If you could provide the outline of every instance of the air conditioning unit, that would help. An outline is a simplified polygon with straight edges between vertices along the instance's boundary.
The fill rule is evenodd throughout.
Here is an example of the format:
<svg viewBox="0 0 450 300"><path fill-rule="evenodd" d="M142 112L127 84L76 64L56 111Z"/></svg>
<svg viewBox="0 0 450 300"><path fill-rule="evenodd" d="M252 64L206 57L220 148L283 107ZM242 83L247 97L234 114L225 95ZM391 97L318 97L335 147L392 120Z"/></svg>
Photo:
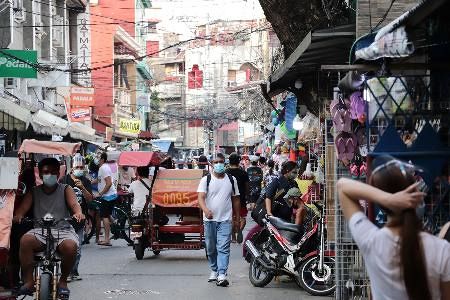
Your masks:
<svg viewBox="0 0 450 300"><path fill-rule="evenodd" d="M50 9L52 17L53 16L57 14L57 10L55 6L51 6Z"/></svg>
<svg viewBox="0 0 450 300"><path fill-rule="evenodd" d="M14 0L13 3L13 10L14 18L15 22L20 23L24 22L26 17L24 8L23 7L23 0Z"/></svg>
<svg viewBox="0 0 450 300"><path fill-rule="evenodd" d="M4 88L7 89L14 89L18 88L19 82L17 78L4 78Z"/></svg>
<svg viewBox="0 0 450 300"><path fill-rule="evenodd" d="M64 22L64 18L60 16L54 16L53 19L52 36L53 47L60 47L64 46L64 40L63 31L64 27L62 26Z"/></svg>
<svg viewBox="0 0 450 300"><path fill-rule="evenodd" d="M42 22L40 21L36 21L34 26L35 36L40 39L46 34L42 26L44 26Z"/></svg>

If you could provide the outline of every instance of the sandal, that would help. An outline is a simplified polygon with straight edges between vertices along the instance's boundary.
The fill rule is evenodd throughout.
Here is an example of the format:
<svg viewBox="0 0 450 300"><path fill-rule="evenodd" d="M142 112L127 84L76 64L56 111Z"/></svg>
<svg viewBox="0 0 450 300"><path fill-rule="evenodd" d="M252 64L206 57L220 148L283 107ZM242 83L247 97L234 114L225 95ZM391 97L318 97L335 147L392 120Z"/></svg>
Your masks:
<svg viewBox="0 0 450 300"><path fill-rule="evenodd" d="M98 245L103 246L108 246L108 247L112 246L111 242L107 242L101 241L98 243Z"/></svg>
<svg viewBox="0 0 450 300"><path fill-rule="evenodd" d="M69 299L70 295L70 290L66 288L58 287L57 292L57 296L59 300L65 300Z"/></svg>

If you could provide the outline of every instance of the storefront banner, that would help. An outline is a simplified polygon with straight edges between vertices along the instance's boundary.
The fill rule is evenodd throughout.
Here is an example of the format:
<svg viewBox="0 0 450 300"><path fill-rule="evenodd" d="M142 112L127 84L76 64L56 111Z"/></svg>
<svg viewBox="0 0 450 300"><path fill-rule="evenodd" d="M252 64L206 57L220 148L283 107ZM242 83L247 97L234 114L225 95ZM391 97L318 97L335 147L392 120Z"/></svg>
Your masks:
<svg viewBox="0 0 450 300"><path fill-rule="evenodd" d="M91 119L91 112L90 108L76 107L77 108L71 107L69 115L71 123L72 122L81 122L90 121Z"/></svg>
<svg viewBox="0 0 450 300"><path fill-rule="evenodd" d="M94 94L94 88L78 87L71 87L70 104L71 106L86 107L93 106L95 105Z"/></svg>
<svg viewBox="0 0 450 300"><path fill-rule="evenodd" d="M37 64L37 51L29 50L12 50L2 49L0 52L0 76L3 77L30 78L37 78L37 68L33 66Z"/></svg>
<svg viewBox="0 0 450 300"><path fill-rule="evenodd" d="M138 119L125 119L121 118L120 120L119 127L119 131L126 133L136 134L140 133L141 121Z"/></svg>

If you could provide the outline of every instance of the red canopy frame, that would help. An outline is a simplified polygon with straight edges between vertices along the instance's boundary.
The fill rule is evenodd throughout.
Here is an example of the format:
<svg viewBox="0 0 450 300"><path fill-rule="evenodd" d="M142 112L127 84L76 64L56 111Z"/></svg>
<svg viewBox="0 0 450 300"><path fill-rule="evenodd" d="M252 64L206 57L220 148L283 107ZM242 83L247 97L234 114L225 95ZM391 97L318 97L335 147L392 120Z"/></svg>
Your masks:
<svg viewBox="0 0 450 300"><path fill-rule="evenodd" d="M19 150L19 154L24 153L32 153L47 154L52 155L50 154L69 156L74 155L81 147L81 143L52 142L48 141L39 141L32 139L28 139L23 141L21 146Z"/></svg>

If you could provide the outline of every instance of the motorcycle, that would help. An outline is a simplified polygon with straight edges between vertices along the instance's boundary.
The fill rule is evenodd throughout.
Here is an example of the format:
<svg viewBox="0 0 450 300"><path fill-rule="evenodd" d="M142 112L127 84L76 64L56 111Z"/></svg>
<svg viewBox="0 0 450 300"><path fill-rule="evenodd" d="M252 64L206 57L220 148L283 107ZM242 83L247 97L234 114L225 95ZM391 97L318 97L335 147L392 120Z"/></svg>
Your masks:
<svg viewBox="0 0 450 300"><path fill-rule="evenodd" d="M325 250L325 224L323 210L318 222L315 223L312 229L304 234L301 226L283 221L282 219L272 216L266 216L263 220L263 229L245 242L244 246L247 251L246 259L250 261L249 278L253 286L258 287L263 287L270 283L275 276L286 275L293 277L296 283L311 295L318 296L324 296L331 295L335 289L334 266L335 268L334 251Z"/></svg>

